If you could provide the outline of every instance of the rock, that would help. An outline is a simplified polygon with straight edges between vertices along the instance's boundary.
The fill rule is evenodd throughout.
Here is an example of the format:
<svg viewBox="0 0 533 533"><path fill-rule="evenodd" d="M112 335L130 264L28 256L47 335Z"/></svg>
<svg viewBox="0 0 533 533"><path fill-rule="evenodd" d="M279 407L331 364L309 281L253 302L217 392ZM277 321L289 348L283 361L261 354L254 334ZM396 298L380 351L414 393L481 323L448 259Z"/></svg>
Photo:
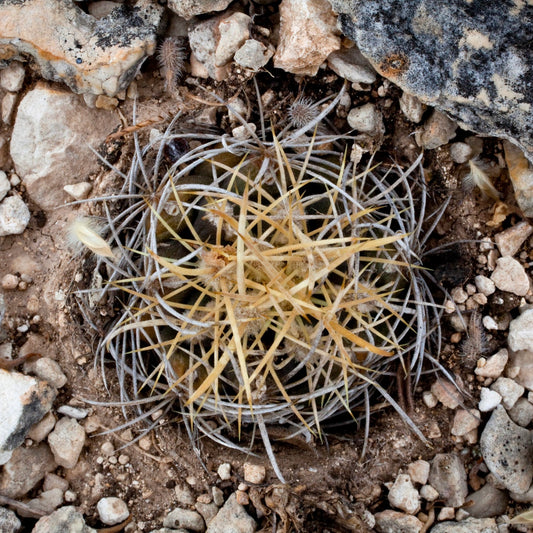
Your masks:
<svg viewBox="0 0 533 533"><path fill-rule="evenodd" d="M24 365L24 372L36 375L40 379L47 382L48 384L57 389L61 388L67 383L67 378L57 362L47 357L42 357L28 361Z"/></svg>
<svg viewBox="0 0 533 533"><path fill-rule="evenodd" d="M0 86L7 91L14 92L18 92L22 87L25 75L25 68L20 62L14 61L9 65L0 71Z"/></svg>
<svg viewBox="0 0 533 533"><path fill-rule="evenodd" d="M390 510L384 510L386 511L379 512L375 514L376 526L376 530L381 533L419 533L424 525L419 519L413 516Z"/></svg>
<svg viewBox="0 0 533 533"><path fill-rule="evenodd" d="M61 532L76 533L97 533L96 530L86 525L82 514L77 511L75 507L71 506L67 506L59 509L48 516L42 517L36 524L31 533L57 533Z"/></svg>
<svg viewBox="0 0 533 533"><path fill-rule="evenodd" d="M175 486L174 490L176 497L176 501L181 504L185 506L191 505L191 506L195 504L195 499L191 489L187 484L179 484Z"/></svg>
<svg viewBox="0 0 533 533"><path fill-rule="evenodd" d="M45 491L49 491L53 489L60 489L62 493L67 490L69 486L69 482L64 478L52 473L45 474L42 490Z"/></svg>
<svg viewBox="0 0 533 533"><path fill-rule="evenodd" d="M480 412L476 409L472 409L468 410L464 409L458 409L455 413L451 430L451 435L462 437L469 433L480 425Z"/></svg>
<svg viewBox="0 0 533 533"><path fill-rule="evenodd" d="M526 217L533 217L533 170L532 166L519 148L506 141L504 144L505 159L507 164L509 176L514 188L516 201Z"/></svg>
<svg viewBox="0 0 533 533"><path fill-rule="evenodd" d="M431 387L431 391L438 400L445 406L451 409L455 409L462 401L461 395L455 386L455 385L448 381L443 379L437 379Z"/></svg>
<svg viewBox="0 0 533 533"><path fill-rule="evenodd" d="M0 452L13 450L21 444L32 426L43 418L43 417L51 408L56 395L55 391L45 383L16 372L10 372L0 369L0 404L2 408L0 412Z"/></svg>
<svg viewBox="0 0 533 533"><path fill-rule="evenodd" d="M0 530L4 533L16 533L20 530L22 525L20 521L14 512L10 510L0 506Z"/></svg>
<svg viewBox="0 0 533 533"><path fill-rule="evenodd" d="M512 376L513 380L533 392L533 352L528 350L520 350L515 352L511 351L511 356L506 371L509 376Z"/></svg>
<svg viewBox="0 0 533 533"><path fill-rule="evenodd" d="M73 406L67 405L61 405L57 410L58 414L62 414L77 420L81 420L87 417L89 412L87 409L78 408Z"/></svg>
<svg viewBox="0 0 533 533"><path fill-rule="evenodd" d="M435 501L439 498L439 494L437 490L436 490L430 485L425 485L421 487L420 492L421 497L425 500L429 502Z"/></svg>
<svg viewBox="0 0 533 533"><path fill-rule="evenodd" d="M427 150L435 149L448 143L450 139L454 138L457 127L457 124L451 120L445 115L435 110L422 128L415 133L415 139L418 145L424 149Z"/></svg>
<svg viewBox="0 0 533 533"><path fill-rule="evenodd" d="M213 486L212 489L213 500L215 504L219 507L223 506L224 500L224 496L223 492L219 487Z"/></svg>
<svg viewBox="0 0 533 533"><path fill-rule="evenodd" d="M57 463L67 469L73 468L77 462L85 442L85 432L82 426L73 419L66 417L62 417L56 424L54 430L48 435L48 442Z"/></svg>
<svg viewBox="0 0 533 533"><path fill-rule="evenodd" d="M527 309L510 323L509 327L508 344L511 349L515 352L522 351L522 350L533 351L533 309Z"/></svg>
<svg viewBox="0 0 533 533"><path fill-rule="evenodd" d="M486 412L491 411L497 407L501 403L502 399L501 395L497 392L493 390L492 390L485 387L481 388L480 399L478 407L481 412Z"/></svg>
<svg viewBox="0 0 533 533"><path fill-rule="evenodd" d="M16 105L17 101L17 94L11 93L6 93L2 99L1 108L1 117L3 122L8 125L12 125L12 117L15 110Z"/></svg>
<svg viewBox="0 0 533 533"><path fill-rule="evenodd" d="M486 359L480 358L477 363L477 367L474 374L484 377L495 379L499 377L503 372L508 361L508 351L505 349L500 349L497 353Z"/></svg>
<svg viewBox="0 0 533 533"><path fill-rule="evenodd" d="M217 27L218 33L218 42L215 51L215 55L214 59L216 67L224 66L230 62L236 52L245 42L250 36L248 27L251 25L251 18L243 13L235 12L228 16L224 16L219 22Z"/></svg>
<svg viewBox="0 0 533 533"><path fill-rule="evenodd" d="M6 275L2 277L1 284L2 289L7 290L15 290L18 286L20 280L19 280L18 276L11 274L6 274Z"/></svg>
<svg viewBox="0 0 533 533"><path fill-rule="evenodd" d="M422 460L418 460L409 464L407 468L408 473L413 483L417 483L422 485L426 484L429 476L430 464L426 461Z"/></svg>
<svg viewBox="0 0 533 533"><path fill-rule="evenodd" d="M52 430L54 427L56 422L56 418L52 412L48 412L43 418L40 422L31 427L30 431L28 433L28 437L32 439L35 442L40 442L44 440Z"/></svg>
<svg viewBox="0 0 533 533"><path fill-rule="evenodd" d="M472 148L468 143L460 142L455 142L450 145L450 155L453 161L458 164L463 164L472 158L473 152Z"/></svg>
<svg viewBox="0 0 533 533"><path fill-rule="evenodd" d="M237 503L235 493L232 493L214 519L212 520L207 529L207 533L255 533L257 526L255 520L247 513L243 506Z"/></svg>
<svg viewBox="0 0 533 533"><path fill-rule="evenodd" d="M508 414L513 421L520 426L526 427L530 424L533 419L533 405L525 398L519 398L512 408L508 410Z"/></svg>
<svg viewBox="0 0 533 533"><path fill-rule="evenodd" d="M128 518L130 514L127 505L122 499L115 497L106 497L99 500L97 504L97 509L100 519L105 525L112 525L119 524Z"/></svg>
<svg viewBox="0 0 533 533"><path fill-rule="evenodd" d="M180 16L188 20L195 16L216 11L222 11L226 9L232 0L168 0L167 7Z"/></svg>
<svg viewBox="0 0 533 533"><path fill-rule="evenodd" d="M282 0L280 7L280 40L274 58L274 67L279 68L294 74L315 76L320 66L332 52L340 49L341 42L336 25L337 20L327 0Z"/></svg>
<svg viewBox="0 0 533 533"><path fill-rule="evenodd" d="M231 465L228 463L224 463L219 466L217 471L218 475L222 481L226 481L230 479L231 477Z"/></svg>
<svg viewBox="0 0 533 533"><path fill-rule="evenodd" d="M247 69L253 70L254 72L265 66L273 55L274 51L270 47L268 48L262 43L253 39L247 39L241 47L235 52L234 59L235 63Z"/></svg>
<svg viewBox="0 0 533 533"><path fill-rule="evenodd" d="M399 474L396 478L392 486L389 491L388 498L389 503L394 507L412 515L416 514L420 509L420 497L418 491L413 486L409 475L405 474Z"/></svg>
<svg viewBox="0 0 533 533"><path fill-rule="evenodd" d="M4 199L0 204L0 236L19 234L23 233L30 220L30 211L22 199L17 194Z"/></svg>
<svg viewBox="0 0 533 533"><path fill-rule="evenodd" d="M89 146L98 146L119 123L112 112L87 108L80 97L69 92L56 89L40 82L36 88L27 93L20 103L12 135L10 147L11 155L18 174L22 179L32 199L43 209L49 209L59 206L69 198L63 190L64 185L77 179L84 179L90 173L98 168L97 159Z"/></svg>
<svg viewBox="0 0 533 533"><path fill-rule="evenodd" d="M493 281L498 289L515 294L519 296L524 296L528 292L530 285L529 279L523 266L518 261L511 257L508 256L499 258L496 262L497 266L491 276L492 281Z"/></svg>
<svg viewBox="0 0 533 533"><path fill-rule="evenodd" d="M7 177L6 173L0 170L0 201L4 199L6 195L10 190L11 189L11 185Z"/></svg>
<svg viewBox="0 0 533 533"><path fill-rule="evenodd" d="M449 520L453 520L455 517L455 509L452 507L442 507L438 514L437 520L440 521Z"/></svg>
<svg viewBox="0 0 533 533"><path fill-rule="evenodd" d="M431 467L429 477L429 484L436 489L446 506L454 507L458 507L462 506L468 493L467 478L465 469L463 464L458 456L454 454L437 454L431 462Z"/></svg>
<svg viewBox="0 0 533 533"><path fill-rule="evenodd" d="M492 518L482 518L482 519L470 517L460 522L448 521L442 522L436 525L431 529L431 533L498 533L499 530L497 526L496 521Z"/></svg>
<svg viewBox="0 0 533 533"><path fill-rule="evenodd" d="M480 438L480 447L485 462L491 473L510 491L521 493L525 492L530 486L533 479L533 443L531 439L531 432L517 425L511 420L502 406L498 406L487 423Z"/></svg>
<svg viewBox="0 0 533 533"><path fill-rule="evenodd" d="M491 386L491 389L499 393L502 398L502 402L506 409L511 409L515 404L518 399L523 395L524 391L524 387L515 382L513 379L503 377L499 377Z"/></svg>
<svg viewBox="0 0 533 533"><path fill-rule="evenodd" d="M367 133L373 136L378 136L383 134L385 130L382 114L372 102L350 110L347 119L349 126L358 132Z"/></svg>
<svg viewBox="0 0 533 533"><path fill-rule="evenodd" d="M506 138L521 145L533 159L533 140L531 127L533 92L533 66L528 39L533 32L533 18L528 14L531 7L523 3L518 6L511 4L504 10L500 5L454 0L444 3L437 10L432 0L413 0L397 3L393 0L330 0L339 15L339 24L344 34L354 41L378 72L421 100L447 113L463 127L487 135Z"/></svg>
<svg viewBox="0 0 533 533"><path fill-rule="evenodd" d="M528 222L521 222L517 224L495 235L494 234L494 239L502 256L514 256L519 250L522 245L533 232L533 228Z"/></svg>
<svg viewBox="0 0 533 533"><path fill-rule="evenodd" d="M120 7L119 3L113 1L103 0L99 0L90 2L87 8L89 14L97 19L100 19L111 14L111 13L115 8Z"/></svg>
<svg viewBox="0 0 533 533"><path fill-rule="evenodd" d="M65 185L63 188L64 191L72 197L77 200L79 200L87 198L92 188L92 184L89 182L80 182L80 183Z"/></svg>
<svg viewBox="0 0 533 533"><path fill-rule="evenodd" d="M163 526L170 528L182 528L194 531L195 532L205 532L205 524L201 515L197 512L179 508L176 508L165 517L163 521Z"/></svg>
<svg viewBox="0 0 533 533"><path fill-rule="evenodd" d="M510 492L510 496L513 501L520 503L532 503L533 501L533 486L531 486L526 492L522 493L518 493Z"/></svg>
<svg viewBox="0 0 533 533"><path fill-rule="evenodd" d="M475 518L485 518L499 516L505 514L508 504L509 498L506 492L496 488L489 483L486 483L481 489L467 496L468 508L468 513Z"/></svg>
<svg viewBox="0 0 533 533"><path fill-rule="evenodd" d="M266 475L266 469L264 465L260 465L251 463L244 463L243 467L244 471L244 478L245 482L253 484L261 484L265 481Z"/></svg>
<svg viewBox="0 0 533 533"><path fill-rule="evenodd" d="M37 485L47 473L53 471L57 467L50 449L44 444L38 444L40 445L28 448L19 447L14 450L11 458L4 466L3 472L0 475L0 493L11 498L18 498L23 496Z"/></svg>
<svg viewBox="0 0 533 533"><path fill-rule="evenodd" d="M59 488L54 488L40 493L38 497L27 502L28 506L33 510L46 514L50 514L63 504L63 493L64 491ZM21 511L21 516L27 516Z"/></svg>
<svg viewBox="0 0 533 533"><path fill-rule="evenodd" d="M438 403L438 400L436 396L430 391L424 391L423 394L423 400L426 406L431 409L435 407Z"/></svg>
<svg viewBox="0 0 533 533"><path fill-rule="evenodd" d="M475 284L478 291L482 294L488 296L494 293L496 289L494 283L491 279L483 275L479 275L475 277Z"/></svg>
<svg viewBox="0 0 533 533"><path fill-rule="evenodd" d="M209 525L210 523L218 513L219 507L214 503L207 503L197 502L195 505L196 510L198 511L204 520L205 524Z"/></svg>
<svg viewBox="0 0 533 533"><path fill-rule="evenodd" d="M85 13L70 0L31 0L23 2L5 2L0 5L0 19L2 23L0 30L0 45L4 50L2 58L10 60L31 56L42 77L54 81L63 81L73 91L79 93L105 94L112 97L127 88L147 56L155 52L157 31L163 10L153 2L141 0L133 7L122 6L100 21Z"/></svg>
<svg viewBox="0 0 533 533"><path fill-rule="evenodd" d="M359 83L372 84L377 80L376 73L368 61L355 46L348 48L343 48L333 52L328 56L327 61L328 66L339 76L353 83Z"/></svg>

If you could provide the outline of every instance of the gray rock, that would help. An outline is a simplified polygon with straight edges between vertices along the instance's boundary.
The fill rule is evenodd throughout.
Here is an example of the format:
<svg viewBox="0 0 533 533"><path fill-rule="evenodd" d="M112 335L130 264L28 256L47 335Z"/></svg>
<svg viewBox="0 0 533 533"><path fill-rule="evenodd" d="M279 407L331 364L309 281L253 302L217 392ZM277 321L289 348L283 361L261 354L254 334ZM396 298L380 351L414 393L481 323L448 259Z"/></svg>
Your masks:
<svg viewBox="0 0 533 533"><path fill-rule="evenodd" d="M518 493L510 492L510 496L513 501L520 503L532 503L533 501L533 486L523 493Z"/></svg>
<svg viewBox="0 0 533 533"><path fill-rule="evenodd" d="M525 398L519 398L512 408L508 412L509 416L514 422L522 427L526 427L530 424L533 419L533 405Z"/></svg>
<svg viewBox="0 0 533 533"><path fill-rule="evenodd" d="M41 420L46 413L51 409L56 393L54 389L32 377L15 372L8 372L0 369L0 404L2 408L0 412L0 452L12 450L18 447L23 441L32 426Z"/></svg>
<svg viewBox="0 0 533 533"><path fill-rule="evenodd" d="M57 422L53 431L48 436L48 442L57 463L67 469L75 467L85 442L85 433L84 428L73 419L67 417L63 417Z"/></svg>
<svg viewBox="0 0 533 533"><path fill-rule="evenodd" d="M479 426L481 421L480 416L480 412L476 409L458 409L455 413L451 430L451 435L462 437L466 435Z"/></svg>
<svg viewBox="0 0 533 533"><path fill-rule="evenodd" d="M383 118L380 112L373 103L366 103L368 104L351 109L348 115L347 119L349 126L359 132L366 133L377 136L383 134L385 130L383 122Z"/></svg>
<svg viewBox="0 0 533 533"><path fill-rule="evenodd" d="M525 388L509 378L500 377L491 385L491 389L497 392L501 395L503 404L506 409L511 409L519 398L523 395Z"/></svg>
<svg viewBox="0 0 533 533"><path fill-rule="evenodd" d="M244 43L235 53L234 60L238 65L251 70L256 71L265 66L273 55L274 51L270 48L268 48L262 43L253 39L247 39Z"/></svg>
<svg viewBox="0 0 533 533"><path fill-rule="evenodd" d="M495 519L491 518L473 518L471 517L459 522L450 521L446 521L436 525L430 530L430 533L498 533L498 528Z"/></svg>
<svg viewBox="0 0 533 533"><path fill-rule="evenodd" d="M31 533L61 533L65 532L72 533L97 533L96 530L86 525L82 514L77 511L75 507L71 506L67 506L59 509L48 516L42 517L36 524Z"/></svg>
<svg viewBox="0 0 533 533"><path fill-rule="evenodd" d="M469 144L462 142L455 142L450 145L450 155L452 159L455 163L462 164L467 162L471 158L473 153L472 148Z"/></svg>
<svg viewBox="0 0 533 533"><path fill-rule="evenodd" d="M113 525L121 523L129 517L130 513L126 503L118 497L107 497L99 500L97 504L97 510L101 521L107 525Z"/></svg>
<svg viewBox="0 0 533 533"><path fill-rule="evenodd" d="M255 533L257 526L255 520L249 516L244 507L237 502L235 493L232 493L214 519L212 520L207 529L207 533Z"/></svg>
<svg viewBox="0 0 533 533"><path fill-rule="evenodd" d="M2 99L1 108L1 117L3 122L8 125L12 125L12 119L15 109L17 101L18 95L14 93L6 93Z"/></svg>
<svg viewBox="0 0 533 533"><path fill-rule="evenodd" d="M20 521L14 512L6 508L0 507L0 531L3 533L16 533L20 530L21 526L21 522Z"/></svg>
<svg viewBox="0 0 533 533"><path fill-rule="evenodd" d="M0 19L3 23L0 32L0 45L9 52L9 59L22 59L28 56L32 57L43 78L54 81L64 81L74 92L81 93L103 94L113 96L127 88L147 56L155 52L157 31L163 10L158 4L147 0L139 0L134 7L121 7L99 21L86 13L69 0L28 0L24 2L1 2L0 7Z"/></svg>
<svg viewBox="0 0 533 533"><path fill-rule="evenodd" d="M219 509L215 503L207 503L197 502L195 505L196 510L200 513L203 518L206 525L209 525L214 518L217 514Z"/></svg>
<svg viewBox="0 0 533 533"><path fill-rule="evenodd" d="M531 432L517 425L511 420L502 406L498 406L487 423L480 438L480 447L485 462L490 471L508 490L519 493L527 491L533 479L533 443L531 439Z"/></svg>
<svg viewBox="0 0 533 533"><path fill-rule="evenodd" d="M11 189L11 185L7 177L6 173L0 170L0 201L4 199L6 195L10 190Z"/></svg>
<svg viewBox="0 0 533 533"><path fill-rule="evenodd" d="M341 40L336 27L336 18L327 0L283 0L280 5L280 40L274 58L274 67L296 74L315 76L320 66L332 52L341 49Z"/></svg>
<svg viewBox="0 0 533 533"><path fill-rule="evenodd" d="M33 441L38 443L44 440L53 429L55 425L56 421L56 417L52 412L48 412L43 418L42 420L30 428L27 436L33 440Z"/></svg>
<svg viewBox="0 0 533 533"><path fill-rule="evenodd" d="M69 417L77 420L81 420L87 417L89 412L87 409L78 408L73 406L67 405L62 405L57 409L57 413L65 415Z"/></svg>
<svg viewBox="0 0 533 533"><path fill-rule="evenodd" d="M20 447L14 450L11 458L4 466L3 472L0 475L0 493L11 498L17 498L23 496L38 484L42 480L46 473L53 471L57 466L48 446L44 444L28 448L24 448Z"/></svg>
<svg viewBox="0 0 533 533"><path fill-rule="evenodd" d="M508 342L510 349L516 352L523 350L533 351L533 309L527 309L510 323L509 328Z"/></svg>
<svg viewBox="0 0 533 533"><path fill-rule="evenodd" d="M519 296L525 296L530 288L530 283L526 272L523 266L518 261L511 257L507 256L497 259L495 269L491 276L491 279L495 284L497 288L503 291L509 292Z"/></svg>
<svg viewBox="0 0 533 533"><path fill-rule="evenodd" d="M54 488L52 489L41 492L37 498L32 499L27 503L30 508L36 511L39 511L45 514L50 514L63 504L63 491L59 488ZM21 516L26 516L23 511L20 511Z"/></svg>
<svg viewBox="0 0 533 533"><path fill-rule="evenodd" d="M67 378L61 369L58 363L52 359L47 357L41 357L24 363L24 372L34 374L40 379L47 382L50 385L57 389L61 388L67 383Z"/></svg>
<svg viewBox="0 0 533 533"><path fill-rule="evenodd" d="M463 464L459 457L455 454L437 454L431 462L431 467L429 477L429 484L437 490L441 499L443 499L446 506L453 507L458 507L462 506L468 493L467 478L466 472Z"/></svg>
<svg viewBox="0 0 533 533"><path fill-rule="evenodd" d="M371 84L375 82L377 78L376 73L368 61L357 48L356 46L349 48L343 48L330 54L327 59L328 66L339 76L353 83L362 83Z"/></svg>
<svg viewBox="0 0 533 533"><path fill-rule="evenodd" d="M418 97L424 102L446 112L466 128L483 134L507 138L520 145L533 160L533 138L531 129L533 92L533 66L529 39L533 31L532 6L525 3L488 3L478 0L469 2L454 0L436 5L432 0L407 0L399 3L394 0L330 0L335 10L340 13L339 24L343 32L357 44L379 73L390 79L405 91Z"/></svg>
<svg viewBox="0 0 533 533"><path fill-rule="evenodd" d="M198 532L205 532L205 524L203 518L198 512L180 508L176 508L165 517L163 521L163 526L170 528L182 528Z"/></svg>
<svg viewBox="0 0 533 533"><path fill-rule="evenodd" d="M513 380L526 388L530 391L533 391L533 351L527 350L520 350L515 352L511 351L510 356L510 360L507 366L507 371L509 375L513 375Z"/></svg>
<svg viewBox="0 0 533 533"><path fill-rule="evenodd" d="M420 509L420 497L418 492L414 487L408 474L399 474L396 478L392 486L389 491L388 498L389 503L394 507L412 515L416 514Z"/></svg>
<svg viewBox="0 0 533 533"><path fill-rule="evenodd" d="M195 16L216 11L222 11L226 9L232 0L168 0L167 7L180 16L188 20Z"/></svg>
<svg viewBox="0 0 533 533"><path fill-rule="evenodd" d="M416 517L395 511L389 510L384 511L375 514L376 526L376 530L380 533L419 533L421 530L424 524Z"/></svg>
<svg viewBox="0 0 533 533"><path fill-rule="evenodd" d="M450 139L454 138L456 133L457 124L451 120L445 115L437 111L433 111L433 112L425 124L415 134L415 139L418 145L426 150L435 149L448 143Z"/></svg>
<svg viewBox="0 0 533 533"><path fill-rule="evenodd" d="M31 216L28 208L24 201L17 194L4 199L0 204L0 236L19 234L22 234L28 224Z"/></svg>
<svg viewBox="0 0 533 533"><path fill-rule="evenodd" d="M40 82L35 88L26 94L19 106L10 144L10 152L18 174L22 179L32 199L43 209L53 208L70 199L63 189L64 185L77 179L85 179L87 175L98 168L97 159L89 147L99 145L119 122L111 111L87 108L82 98L70 92L58 90Z"/></svg>
<svg viewBox="0 0 533 533"><path fill-rule="evenodd" d="M505 514L509 499L507 492L498 489L489 483L486 483L481 489L467 496L468 507L467 508L469 514L476 518L486 518L498 516Z"/></svg>

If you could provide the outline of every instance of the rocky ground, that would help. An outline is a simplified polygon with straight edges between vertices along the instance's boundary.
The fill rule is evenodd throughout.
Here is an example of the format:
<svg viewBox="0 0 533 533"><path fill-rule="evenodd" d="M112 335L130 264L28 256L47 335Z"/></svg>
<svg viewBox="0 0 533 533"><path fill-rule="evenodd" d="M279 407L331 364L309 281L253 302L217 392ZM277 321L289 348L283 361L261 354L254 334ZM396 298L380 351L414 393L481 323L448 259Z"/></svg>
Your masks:
<svg viewBox="0 0 533 533"><path fill-rule="evenodd" d="M429 18L426 2L413 2L395 17L378 18L387 2L352 2L365 10L358 23L350 18L347 2L333 2L341 22L325 0L269 2L169 1L165 7L148 0L110 12L118 3L32 0L0 3L0 89L2 116L0 127L0 459L0 531L105 531L151 532L360 531L431 533L528 531L533 475L533 318L531 276L533 261L533 173L526 157L531 157L531 59L522 54L520 36L532 24L531 7L506 6L505 23L482 20L452 4L445 16L470 29L462 37L453 34L442 17ZM99 162L94 150L125 172L131 163L134 128L144 141L180 110L185 128L197 124L235 135L242 133L218 99L228 102L252 123L257 116L256 80L266 115L275 123L295 110L290 105L301 96L313 102L347 91L328 120L339 131L357 136L349 157L363 165L373 153L377 162L410 165L422 150L429 202L434 209L449 198L449 206L433 234L427 262L441 286L443 340L440 361L449 374L425 373L415 388L412 418L431 445L422 443L391 409L383 408L373 415L366 456L361 459L364 436L356 427L337 430L324 442L275 442L274 449L287 483L278 482L260 445L250 457L207 441L193 450L184 429L168 414L154 413L155 430L140 439L142 428L125 426L121 407L96 404L119 400L116 379L105 383L93 352L102 332L88 323L105 324L108 308L99 308L99 318L83 316L74 294L92 275L90 258L73 250L67 239L69 224L80 214L101 215L103 203L82 201L110 195L118 189L120 178ZM438 75L426 75L428 56L438 64ZM434 37L444 30L453 44L437 44ZM407 31L414 32L413 46L397 41ZM388 24L405 24L409 27L390 36ZM445 62L458 60L455 79ZM380 20L379 33L367 20ZM476 82L465 89L466 74Z"/></svg>

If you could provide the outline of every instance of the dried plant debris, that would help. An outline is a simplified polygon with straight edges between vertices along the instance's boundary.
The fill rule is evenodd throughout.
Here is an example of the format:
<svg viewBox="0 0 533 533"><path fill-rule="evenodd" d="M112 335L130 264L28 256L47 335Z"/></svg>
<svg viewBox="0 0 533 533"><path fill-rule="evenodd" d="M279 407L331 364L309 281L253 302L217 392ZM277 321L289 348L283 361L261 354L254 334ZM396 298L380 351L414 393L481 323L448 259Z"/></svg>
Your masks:
<svg viewBox="0 0 533 533"><path fill-rule="evenodd" d="M322 438L325 423L343 413L353 420L365 420L368 434L371 398L386 399L421 438L425 438L384 387L399 366L412 375L412 385L416 386L425 361L437 367L438 335L428 354L428 337L439 328L440 312L429 290L427 274L421 263L428 232L421 233L425 214L425 188L420 158L407 170L397 166L357 169L347 158L352 140L335 134L317 133L317 127L338 103L343 91L319 113L309 115L299 128L292 117L287 126L276 133L265 126L265 120L244 140L212 133L184 133L174 129L181 116L177 115L161 137L141 149L135 131L136 151L119 197L127 206L116 216L108 215L111 248L121 250L115 263L100 255L98 261L112 266L104 291L125 303L99 347L103 370L110 355L114 361L121 388L121 405L137 406L138 419L151 420L148 415L160 409L181 413L193 442L203 434L224 445L248 451L258 433L279 479L283 478L270 444L269 429L285 425L288 437ZM182 146L168 167L168 146Z"/></svg>

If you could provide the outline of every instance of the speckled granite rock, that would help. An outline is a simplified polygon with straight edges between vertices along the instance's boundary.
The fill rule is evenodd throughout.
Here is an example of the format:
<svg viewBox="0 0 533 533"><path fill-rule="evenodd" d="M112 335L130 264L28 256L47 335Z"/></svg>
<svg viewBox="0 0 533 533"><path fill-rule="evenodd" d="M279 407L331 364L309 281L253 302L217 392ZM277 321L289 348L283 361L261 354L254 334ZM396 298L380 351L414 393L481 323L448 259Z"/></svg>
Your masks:
<svg viewBox="0 0 533 533"><path fill-rule="evenodd" d="M430 0L330 0L334 8L339 14L339 23L343 32L356 42L361 51L371 62L378 72L421 100L446 112L466 128L484 134L506 138L521 146L533 161L533 131L531 127L533 115L533 61L530 49L533 30L533 7L530 3L507 0L499 2L452 0L445 2Z"/></svg>
<svg viewBox="0 0 533 533"><path fill-rule="evenodd" d="M124 5L105 17L99 20L85 13L70 0L3 0L0 4L0 66L5 65L11 60L32 57L44 78L65 83L76 93L104 94L112 97L128 86L146 57L154 53L156 45L156 33L161 19L162 9L157 3L149 0L139 0L133 8Z"/></svg>

